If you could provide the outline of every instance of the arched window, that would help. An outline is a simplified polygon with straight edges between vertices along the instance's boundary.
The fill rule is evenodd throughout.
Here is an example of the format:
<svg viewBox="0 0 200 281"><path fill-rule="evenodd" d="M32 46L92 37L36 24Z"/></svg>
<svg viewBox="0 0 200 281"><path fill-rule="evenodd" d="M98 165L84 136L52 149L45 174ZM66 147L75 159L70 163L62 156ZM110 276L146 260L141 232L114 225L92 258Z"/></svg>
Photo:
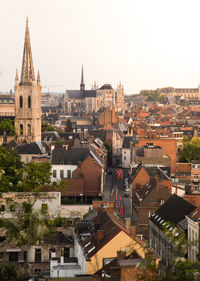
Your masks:
<svg viewBox="0 0 200 281"><path fill-rule="evenodd" d="M31 135L31 126L32 125L28 124L28 135Z"/></svg>
<svg viewBox="0 0 200 281"><path fill-rule="evenodd" d="M31 96L28 96L28 108L31 108Z"/></svg>
<svg viewBox="0 0 200 281"><path fill-rule="evenodd" d="M19 99L20 108L24 107L23 106L23 99L21 95Z"/></svg>
<svg viewBox="0 0 200 281"><path fill-rule="evenodd" d="M20 124L20 135L23 135L23 126L24 125Z"/></svg>

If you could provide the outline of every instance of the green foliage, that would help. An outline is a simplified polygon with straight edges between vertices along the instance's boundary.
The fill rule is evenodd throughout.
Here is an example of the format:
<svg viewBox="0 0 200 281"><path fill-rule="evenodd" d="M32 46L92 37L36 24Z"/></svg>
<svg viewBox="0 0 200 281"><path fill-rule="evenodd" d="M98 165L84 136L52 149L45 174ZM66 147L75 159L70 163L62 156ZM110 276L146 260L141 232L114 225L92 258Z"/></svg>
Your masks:
<svg viewBox="0 0 200 281"><path fill-rule="evenodd" d="M16 191L18 183L22 180L22 168L23 166L19 155L17 151L13 150L9 150L4 147L0 147L0 192Z"/></svg>
<svg viewBox="0 0 200 281"><path fill-rule="evenodd" d="M49 162L45 162L39 163L29 162L25 167L23 170L23 180L20 186L21 186L22 190L24 191L28 191L36 189L36 188L45 184L50 184L51 170L51 165Z"/></svg>
<svg viewBox="0 0 200 281"><path fill-rule="evenodd" d="M33 203L29 210L25 209L23 204L23 208L18 211L17 217L12 220L5 219L5 223L4 228L6 235L6 239L8 243L14 246L31 245L36 245L42 242L44 237L47 237L53 234L55 230L53 222L49 220L48 216L40 211L36 211L32 209Z"/></svg>
<svg viewBox="0 0 200 281"><path fill-rule="evenodd" d="M185 137L184 136L183 143L183 149L179 157L179 161L182 162L191 162L191 160L200 160L200 138L195 137L190 141Z"/></svg>
<svg viewBox="0 0 200 281"><path fill-rule="evenodd" d="M20 281L27 280L26 277L26 273L23 267L18 264L8 264L4 262L0 262L0 280L3 281Z"/></svg>
<svg viewBox="0 0 200 281"><path fill-rule="evenodd" d="M42 125L42 132L54 131L61 132L61 129L55 128L55 127L51 125L46 122L43 122Z"/></svg>
<svg viewBox="0 0 200 281"><path fill-rule="evenodd" d="M8 135L15 135L14 125L14 121L13 121L9 119L5 119L1 121L0 122L0 135L3 135L5 133Z"/></svg>
<svg viewBox="0 0 200 281"><path fill-rule="evenodd" d="M111 145L107 142L104 143L105 148L107 151L107 163L108 167L112 165L112 149Z"/></svg>
<svg viewBox="0 0 200 281"><path fill-rule="evenodd" d="M144 90L140 91L140 94L144 96L146 96L147 100L147 101L158 102L163 103L165 99L165 96L160 94L160 90L156 89L158 90Z"/></svg>
<svg viewBox="0 0 200 281"><path fill-rule="evenodd" d="M72 123L70 119L69 118L66 122L66 132L72 132L73 130L73 128Z"/></svg>

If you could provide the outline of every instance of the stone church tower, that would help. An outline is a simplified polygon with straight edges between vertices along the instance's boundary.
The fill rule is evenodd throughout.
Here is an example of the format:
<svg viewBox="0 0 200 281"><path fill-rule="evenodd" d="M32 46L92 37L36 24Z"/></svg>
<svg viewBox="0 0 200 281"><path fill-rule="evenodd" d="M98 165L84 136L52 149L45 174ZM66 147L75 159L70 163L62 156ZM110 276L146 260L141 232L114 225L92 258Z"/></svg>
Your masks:
<svg viewBox="0 0 200 281"><path fill-rule="evenodd" d="M38 71L37 81L36 83L35 77L32 56L30 39L28 23L28 19L27 18L26 25L24 48L21 75L21 79L19 82L18 73L16 70L15 87L15 130L18 137L18 142L25 141L29 143L32 142L41 141L41 93L40 76Z"/></svg>

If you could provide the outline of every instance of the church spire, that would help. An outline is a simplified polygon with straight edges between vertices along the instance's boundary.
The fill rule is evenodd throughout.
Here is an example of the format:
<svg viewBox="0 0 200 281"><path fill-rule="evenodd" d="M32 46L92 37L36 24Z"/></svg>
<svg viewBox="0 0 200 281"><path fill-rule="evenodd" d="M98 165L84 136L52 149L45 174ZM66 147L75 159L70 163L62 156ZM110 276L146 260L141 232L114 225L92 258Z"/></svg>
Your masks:
<svg viewBox="0 0 200 281"><path fill-rule="evenodd" d="M25 38L24 47L23 58L21 74L21 79L20 84L29 83L33 83L31 82L35 81L35 77L33 63L32 56L30 39L28 23L28 17L26 20L26 25Z"/></svg>
<svg viewBox="0 0 200 281"><path fill-rule="evenodd" d="M85 90L84 78L83 65L82 66L81 79L80 90L83 91Z"/></svg>

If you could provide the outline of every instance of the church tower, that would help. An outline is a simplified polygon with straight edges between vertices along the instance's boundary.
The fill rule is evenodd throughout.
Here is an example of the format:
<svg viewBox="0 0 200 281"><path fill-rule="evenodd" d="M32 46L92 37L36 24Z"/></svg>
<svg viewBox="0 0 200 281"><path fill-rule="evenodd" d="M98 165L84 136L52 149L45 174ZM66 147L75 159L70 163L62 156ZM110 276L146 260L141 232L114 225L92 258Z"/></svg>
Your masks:
<svg viewBox="0 0 200 281"><path fill-rule="evenodd" d="M41 93L40 76L38 71L37 81L36 83L35 77L32 56L30 39L28 23L28 19L27 18L26 23L25 39L24 46L23 59L22 63L21 78L19 82L18 72L16 70L15 87L15 130L18 138L18 142L25 141L29 143L32 142L41 141Z"/></svg>
<svg viewBox="0 0 200 281"><path fill-rule="evenodd" d="M84 77L83 68L83 64L82 67L81 78L80 91L84 91L85 90Z"/></svg>

